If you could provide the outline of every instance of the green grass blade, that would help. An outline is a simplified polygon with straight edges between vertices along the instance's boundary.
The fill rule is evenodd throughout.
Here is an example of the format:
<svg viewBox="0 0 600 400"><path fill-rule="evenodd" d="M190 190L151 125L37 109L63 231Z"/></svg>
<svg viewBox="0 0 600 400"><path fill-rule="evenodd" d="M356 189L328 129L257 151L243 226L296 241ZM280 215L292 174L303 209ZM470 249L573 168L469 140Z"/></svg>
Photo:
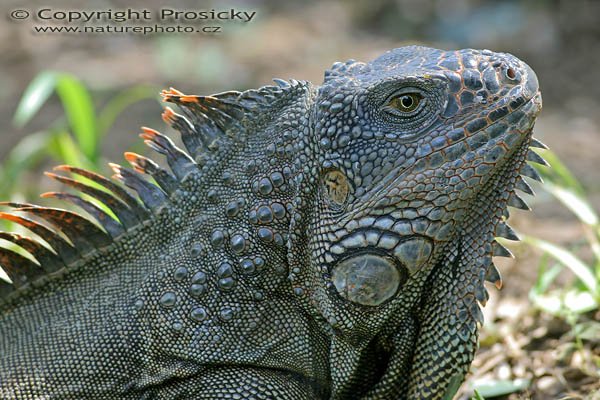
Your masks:
<svg viewBox="0 0 600 400"><path fill-rule="evenodd" d="M549 150L540 150L540 155L549 163L551 168L547 168L543 166L534 165L537 170L547 182L551 182L555 184L570 189L579 194L583 194L584 190L579 182L566 166L555 153Z"/></svg>
<svg viewBox="0 0 600 400"><path fill-rule="evenodd" d="M573 190L569 189L546 182L544 189L556 198L578 218L581 222L590 228L586 233L586 237L596 258L600 263L600 220L596 212L583 196L580 195Z"/></svg>
<svg viewBox="0 0 600 400"><path fill-rule="evenodd" d="M67 131L55 131L48 148L52 156L60 162L66 164L75 165L90 169L94 169L89 160L82 154L78 145L74 141Z"/></svg>
<svg viewBox="0 0 600 400"><path fill-rule="evenodd" d="M62 103L73 134L76 139L83 154L91 161L95 164L98 160L99 156L99 141L96 123L96 116L92 100L88 91L81 82L71 75L65 74L61 74L57 82L56 89Z"/></svg>
<svg viewBox="0 0 600 400"><path fill-rule="evenodd" d="M562 265L555 264L548 268L546 260L540 266L537 279L530 291L530 296L538 296L543 294L547 292L551 285L559 274L562 269Z"/></svg>
<svg viewBox="0 0 600 400"><path fill-rule="evenodd" d="M574 191L570 189L555 185L547 181L544 188L553 195L570 210L584 223L591 226L595 226L598 225L599 219L596 213L586 200Z"/></svg>
<svg viewBox="0 0 600 400"><path fill-rule="evenodd" d="M540 239L529 236L525 236L522 240L526 243L533 245L544 251L563 265L571 270L591 292L594 296L598 296L598 284L590 268L571 252L558 246Z"/></svg>
<svg viewBox="0 0 600 400"><path fill-rule="evenodd" d="M52 138L51 132L47 131L43 131L27 135L11 150L2 166L0 177L0 193L11 193L18 182L18 178L22 172L30 169L48 155L48 145Z"/></svg>
<svg viewBox="0 0 600 400"><path fill-rule="evenodd" d="M485 398L476 390L474 390L474 394L471 400L485 400Z"/></svg>
<svg viewBox="0 0 600 400"><path fill-rule="evenodd" d="M57 74L51 71L44 71L37 75L31 82L25 90L23 95L17 107L13 120L13 124L17 127L22 128L39 110L51 95L55 88L57 80Z"/></svg>
<svg viewBox="0 0 600 400"><path fill-rule="evenodd" d="M513 380L484 380L484 379L476 381L473 385L478 392L479 396L492 397L507 395L527 389L531 383L529 379L518 378Z"/></svg>

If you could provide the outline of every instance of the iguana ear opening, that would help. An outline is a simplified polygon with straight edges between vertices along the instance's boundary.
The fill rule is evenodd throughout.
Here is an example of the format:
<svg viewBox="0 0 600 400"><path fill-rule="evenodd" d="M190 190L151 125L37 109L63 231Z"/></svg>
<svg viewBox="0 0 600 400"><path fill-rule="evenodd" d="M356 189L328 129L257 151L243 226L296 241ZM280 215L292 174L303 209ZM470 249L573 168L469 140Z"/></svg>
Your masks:
<svg viewBox="0 0 600 400"><path fill-rule="evenodd" d="M352 190L352 187L346 175L340 170L335 169L326 171L322 176L321 179L324 197L331 209L335 211L340 211L344 209L347 204L349 195Z"/></svg>

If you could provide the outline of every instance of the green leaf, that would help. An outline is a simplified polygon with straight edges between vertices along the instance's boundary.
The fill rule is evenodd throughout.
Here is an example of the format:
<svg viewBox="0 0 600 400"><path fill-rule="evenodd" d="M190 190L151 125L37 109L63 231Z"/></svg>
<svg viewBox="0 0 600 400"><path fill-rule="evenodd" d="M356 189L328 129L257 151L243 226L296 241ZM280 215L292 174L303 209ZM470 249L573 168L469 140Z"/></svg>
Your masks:
<svg viewBox="0 0 600 400"><path fill-rule="evenodd" d="M589 312L594 310L598 308L598 303L591 293L586 291L583 291L575 289L571 289L565 293L563 302L566 309L573 313L580 314Z"/></svg>
<svg viewBox="0 0 600 400"><path fill-rule="evenodd" d="M571 189L580 194L584 193L582 186L566 166L555 153L549 150L539 150L542 157L550 164L551 168L535 165L535 167L540 174L548 181L550 181L557 185Z"/></svg>
<svg viewBox="0 0 600 400"><path fill-rule="evenodd" d="M442 400L452 400L460 387L464 379L464 375L462 374L456 374L451 377L451 378L446 389L446 391L442 398Z"/></svg>
<svg viewBox="0 0 600 400"><path fill-rule="evenodd" d="M564 310L562 298L561 293L551 292L553 293L536 295L531 298L536 307L552 315L559 316L563 316L563 310Z"/></svg>
<svg viewBox="0 0 600 400"><path fill-rule="evenodd" d="M8 193L12 192L14 185L18 183L18 177L22 172L30 169L44 158L48 153L48 147L49 143L52 139L52 133L48 131L43 131L30 134L26 136L11 150L2 166L2 172L0 176L0 193Z"/></svg>
<svg viewBox="0 0 600 400"><path fill-rule="evenodd" d="M474 381L473 386L480 396L491 397L506 395L524 390L530 386L530 379L499 380L482 379Z"/></svg>
<svg viewBox="0 0 600 400"><path fill-rule="evenodd" d="M563 267L560 265L555 264L548 268L547 267L547 262L543 262L540 266L537 279L534 285L531 289L531 294L536 295L540 295L546 292L549 288L551 284L556 278L559 274Z"/></svg>
<svg viewBox="0 0 600 400"><path fill-rule="evenodd" d="M3 270L4 269L0 268L0 279L10 283L12 282L8 276ZM4 244L3 247L5 247Z"/></svg>
<svg viewBox="0 0 600 400"><path fill-rule="evenodd" d="M75 143L70 135L65 131L55 131L52 137L52 140L49 144L49 151L51 155L62 163L81 166L90 167L90 162L85 159L76 143Z"/></svg>
<svg viewBox="0 0 600 400"><path fill-rule="evenodd" d="M585 199L579 195L573 190L555 185L549 182L545 183L545 189L552 194L569 209L584 223L591 226L595 226L598 225L599 219L597 215L593 209Z"/></svg>
<svg viewBox="0 0 600 400"><path fill-rule="evenodd" d="M21 128L35 115L51 95L56 85L57 79L57 74L51 71L44 71L37 75L31 82L25 90L23 95L18 105L13 119L13 123L16 127Z"/></svg>
<svg viewBox="0 0 600 400"><path fill-rule="evenodd" d="M93 162L97 162L99 154L99 142L95 111L90 94L83 84L73 76L69 74L46 71L39 74L27 87L15 113L13 123L18 127L23 127L39 110L55 89L60 99L72 132L86 157Z"/></svg>
<svg viewBox="0 0 600 400"><path fill-rule="evenodd" d="M565 291L561 290L553 290L546 294L535 295L530 298L536 307L550 314L563 318L571 315L587 313L598 308L598 302L594 298L590 292L574 289L570 289Z"/></svg>
<svg viewBox="0 0 600 400"><path fill-rule="evenodd" d="M560 263L571 270L582 282L590 291L594 296L598 296L598 284L590 268L572 253L565 249L553 244L540 239L529 236L523 237L523 241L537 247L546 252Z"/></svg>
<svg viewBox="0 0 600 400"><path fill-rule="evenodd" d="M585 340L596 341L600 336L600 322L594 321L587 321L576 324L574 328L575 330L575 334L581 339Z"/></svg>
<svg viewBox="0 0 600 400"><path fill-rule="evenodd" d="M471 400L485 400L485 398L476 390L474 390L474 395Z"/></svg>
<svg viewBox="0 0 600 400"><path fill-rule="evenodd" d="M99 144L98 133L96 127L96 115L91 97L88 91L81 82L71 75L65 74L61 74L57 82L56 89L62 103L73 134L77 141L83 154L91 161L96 164L99 156Z"/></svg>

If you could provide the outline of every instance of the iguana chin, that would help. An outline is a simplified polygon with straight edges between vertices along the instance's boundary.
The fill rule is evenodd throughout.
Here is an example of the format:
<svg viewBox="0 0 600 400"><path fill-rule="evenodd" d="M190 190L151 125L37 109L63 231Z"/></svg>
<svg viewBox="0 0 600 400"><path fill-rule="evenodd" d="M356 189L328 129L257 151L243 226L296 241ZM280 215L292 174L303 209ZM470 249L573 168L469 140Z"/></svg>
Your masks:
<svg viewBox="0 0 600 400"><path fill-rule="evenodd" d="M173 89L163 92L164 100L180 107L180 114L167 107L162 118L179 132L187 151L177 148L167 136L145 127L141 136L152 149L167 157L168 170L142 155L125 153L133 169L112 164L118 183L77 167L61 166L56 169L84 180L48 172L49 176L87 196L61 192L42 195L72 202L95 219L95 223L68 210L5 202L17 213L1 213L1 217L26 227L42 240L36 240L7 232L0 235L23 250L0 249L0 261L13 283L0 282L0 398L10 399L450 399L464 379L476 349L478 324L483 321L480 306L488 300L484 280L502 285L491 256L509 254L494 237L517 238L506 222L508 206L528 208L514 190L532 191L521 175L540 178L525 161L544 162L528 148L543 146L530 135L542 104L537 79L530 67L510 54L473 50L448 51L412 46L391 50L368 64L352 60L332 65L319 88L307 82L275 80L277 85L241 92L231 91L209 96L187 96Z"/></svg>

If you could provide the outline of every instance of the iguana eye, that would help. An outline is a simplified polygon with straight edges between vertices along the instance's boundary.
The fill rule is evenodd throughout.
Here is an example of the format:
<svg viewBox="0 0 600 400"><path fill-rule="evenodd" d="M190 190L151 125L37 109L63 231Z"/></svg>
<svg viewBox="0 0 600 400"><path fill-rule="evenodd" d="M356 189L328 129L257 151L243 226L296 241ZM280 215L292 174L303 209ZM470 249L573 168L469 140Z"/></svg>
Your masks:
<svg viewBox="0 0 600 400"><path fill-rule="evenodd" d="M444 108L447 96L447 83L440 79L428 76L424 78L416 77L400 81L396 80L387 80L370 88L369 102L376 107L372 115L373 125L379 126L387 140L411 140L421 133L431 124Z"/></svg>
<svg viewBox="0 0 600 400"><path fill-rule="evenodd" d="M404 93L397 96L392 97L387 104L386 108L391 108L399 111L403 113L409 113L417 109L421 103L423 96L419 93Z"/></svg>

